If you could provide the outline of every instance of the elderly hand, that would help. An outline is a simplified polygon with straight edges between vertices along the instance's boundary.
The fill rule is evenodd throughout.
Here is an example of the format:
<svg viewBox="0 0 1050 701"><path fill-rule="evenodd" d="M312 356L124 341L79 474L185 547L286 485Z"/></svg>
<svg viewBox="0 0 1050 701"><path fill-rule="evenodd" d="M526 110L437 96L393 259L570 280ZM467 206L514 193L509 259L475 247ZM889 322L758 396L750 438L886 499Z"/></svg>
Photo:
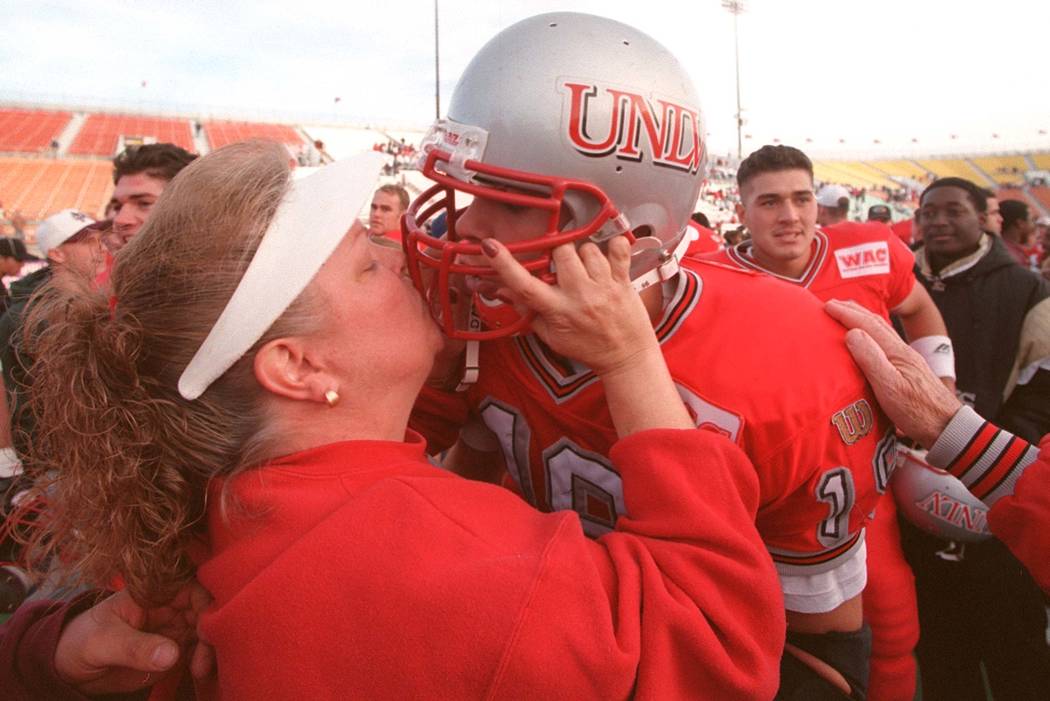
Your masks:
<svg viewBox="0 0 1050 701"><path fill-rule="evenodd" d="M827 313L849 329L846 335L846 344L858 365L869 381L883 410L900 431L918 441L927 448L934 443L947 424L962 405L958 400L933 373L919 354L908 346L883 319L852 301L831 300L824 305Z"/></svg>
<svg viewBox="0 0 1050 701"><path fill-rule="evenodd" d="M180 656L180 645L188 649L195 641L197 617L211 603L211 596L195 581L182 588L173 601L162 607L145 609L136 603L126 591L116 593L75 617L63 629L55 654L55 669L61 680L87 695L95 695L133 692L152 685L173 669ZM196 643L190 668L195 677L204 678L214 671L213 650L202 643Z"/></svg>
<svg viewBox="0 0 1050 701"><path fill-rule="evenodd" d="M577 250L573 244L565 244L554 249L551 255L557 271L557 284L551 285L529 274L499 242L487 238L482 246L505 286L499 292L517 304L537 313L531 329L555 352L582 362L601 376L622 368L639 355L659 349L654 330L641 298L631 285L629 275L630 247L625 237L618 237L608 242L608 258L592 243L585 243Z"/></svg>
<svg viewBox="0 0 1050 701"><path fill-rule="evenodd" d="M486 239L482 246L507 288L499 292L538 313L531 329L555 351L585 364L601 377L610 414L619 436L623 438L636 432L657 428L692 429L695 423L684 405L667 367L644 303L631 285L629 273L630 246L624 237L616 237L609 242L607 259L593 243L583 243L578 252L571 243L558 247L552 253L557 272L557 284L551 285L531 276L495 239Z"/></svg>

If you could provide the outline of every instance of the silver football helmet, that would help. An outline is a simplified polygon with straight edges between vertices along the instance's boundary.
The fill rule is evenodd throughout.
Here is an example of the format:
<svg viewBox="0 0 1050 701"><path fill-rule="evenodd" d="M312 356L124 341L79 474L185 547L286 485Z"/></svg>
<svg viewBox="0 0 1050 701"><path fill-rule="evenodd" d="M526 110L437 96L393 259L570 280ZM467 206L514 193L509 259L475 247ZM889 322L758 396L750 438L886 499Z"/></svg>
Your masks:
<svg viewBox="0 0 1050 701"><path fill-rule="evenodd" d="M897 456L897 465L892 477L893 493L899 510L909 522L930 534L950 540L966 542L977 542L991 538L987 523L988 507L968 490L962 482L949 473L929 465L925 460L926 451L911 449L899 446Z"/></svg>
<svg viewBox="0 0 1050 701"><path fill-rule="evenodd" d="M476 241L461 240L456 231L456 191L549 212L547 231L533 240L507 245L533 274L551 281L550 250L562 243L587 240L599 242L623 233L632 238L632 278L639 289L670 275L668 266L684 233L699 192L706 165L704 126L695 89L682 66L663 46L638 30L610 19L575 13L550 13L523 20L492 38L469 63L454 91L446 118L435 123L421 145L421 169L435 184L412 203L403 220L403 240L411 274L448 336L478 340L522 332L529 322L496 300L478 299L477 280L493 275ZM428 235L427 224L443 213L447 218L447 236ZM477 313L467 316L453 308L468 298ZM457 278L474 279L474 283L457 284Z"/></svg>

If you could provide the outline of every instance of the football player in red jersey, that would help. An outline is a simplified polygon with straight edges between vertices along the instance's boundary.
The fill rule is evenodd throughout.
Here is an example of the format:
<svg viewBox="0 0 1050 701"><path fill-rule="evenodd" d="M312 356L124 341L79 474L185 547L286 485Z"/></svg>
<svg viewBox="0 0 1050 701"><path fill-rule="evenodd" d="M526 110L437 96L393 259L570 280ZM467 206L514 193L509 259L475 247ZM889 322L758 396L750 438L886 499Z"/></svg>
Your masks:
<svg viewBox="0 0 1050 701"><path fill-rule="evenodd" d="M587 15L558 13L531 18L508 28L483 48L462 74L445 119L435 124L423 145L423 171L436 185L416 199L402 222L409 270L447 336L468 341L461 355L454 352L417 403L413 424L439 450L454 444L452 463L477 477L496 462L524 498L543 509L576 509L591 535L606 532L627 512L620 478L607 457L615 436L601 382L587 366L551 352L529 329L530 319L498 285L480 244L496 237L538 278L552 280L550 250L565 242L603 241L623 233L632 239L631 277L641 293L682 398L700 426L716 428L743 447L757 468L762 496L757 525L780 573L790 631L782 668L783 698L812 698L816 686L860 694L866 684L868 639L863 628L860 597L866 578L863 526L888 480L895 454L895 435L844 347L842 330L827 319L813 296L758 274L708 262L678 263L687 243L684 233L701 184L705 161L703 128L694 88L681 66L661 45L629 26ZM445 212L448 236L428 236L425 224ZM469 208L456 207L457 191L474 195Z"/></svg>
<svg viewBox="0 0 1050 701"><path fill-rule="evenodd" d="M753 238L706 258L765 273L814 293L820 300L851 299L888 320L890 313L897 314L912 344L948 386L954 387L954 363L944 321L925 288L915 283L913 254L885 224L842 221L817 229L819 201L814 197L812 162L802 151L789 146L764 146L743 161L737 173L742 200L737 210ZM869 699L909 701L914 695L916 677L913 650L919 636L914 579L901 550L894 500L890 496L880 501L878 512L868 528L869 583L864 595L865 618L874 631Z"/></svg>

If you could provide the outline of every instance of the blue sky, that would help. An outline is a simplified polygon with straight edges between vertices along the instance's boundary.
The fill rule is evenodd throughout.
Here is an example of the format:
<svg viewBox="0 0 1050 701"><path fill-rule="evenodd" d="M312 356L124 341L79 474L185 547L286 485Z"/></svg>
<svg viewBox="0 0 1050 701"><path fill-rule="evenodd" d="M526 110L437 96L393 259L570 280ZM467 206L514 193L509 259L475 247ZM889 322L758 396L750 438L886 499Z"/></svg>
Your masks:
<svg viewBox="0 0 1050 701"><path fill-rule="evenodd" d="M0 100L96 103L133 109L225 112L262 118L301 115L299 119L424 126L433 118L433 0L374 2L203 0L119 2L115 0L6 1L4 14L6 31L0 46ZM748 139L744 149L778 138L819 153L915 149L922 151L1050 148L1050 110L1046 37L1050 11L1043 2L1001 0L986 11L943 0L751 0L740 22L742 90ZM518 19L544 11L573 10L609 16L642 29L669 47L690 70L703 101L713 151L735 150L732 20L717 0L573 1L439 0L443 105L470 56L492 35Z"/></svg>

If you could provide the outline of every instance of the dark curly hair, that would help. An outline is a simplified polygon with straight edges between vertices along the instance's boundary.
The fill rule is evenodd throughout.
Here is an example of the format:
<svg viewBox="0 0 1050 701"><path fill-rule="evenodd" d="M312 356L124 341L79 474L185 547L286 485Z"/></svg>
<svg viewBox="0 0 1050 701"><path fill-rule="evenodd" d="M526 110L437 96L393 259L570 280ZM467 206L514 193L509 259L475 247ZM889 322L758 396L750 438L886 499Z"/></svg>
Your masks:
<svg viewBox="0 0 1050 701"><path fill-rule="evenodd" d="M193 161L197 156L176 145L168 143L159 143L137 146L130 146L113 159L113 180L115 185L123 176L142 173L168 181L172 180L179 172Z"/></svg>

